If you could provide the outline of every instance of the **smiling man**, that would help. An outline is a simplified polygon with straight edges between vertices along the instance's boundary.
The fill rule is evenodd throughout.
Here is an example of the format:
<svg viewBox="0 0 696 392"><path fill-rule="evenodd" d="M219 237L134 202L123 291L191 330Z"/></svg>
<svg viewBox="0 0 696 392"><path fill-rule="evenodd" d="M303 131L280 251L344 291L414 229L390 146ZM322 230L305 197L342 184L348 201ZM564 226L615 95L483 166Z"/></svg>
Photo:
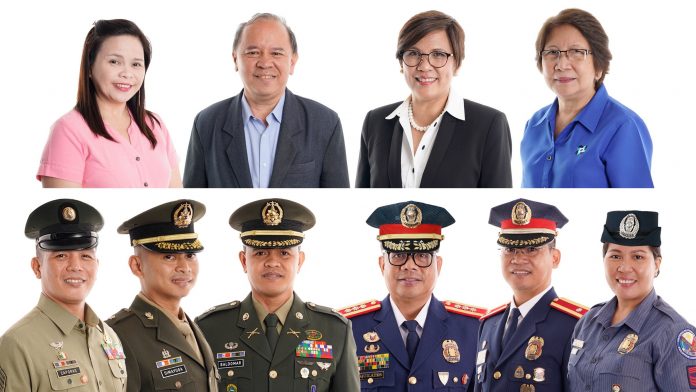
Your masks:
<svg viewBox="0 0 696 392"><path fill-rule="evenodd" d="M305 261L305 253L299 248L304 238L304 232L315 225L315 217L311 211L299 203L282 199L262 199L242 206L230 216L229 225L239 231L243 246L238 257L251 285L251 293L242 302L234 301L214 307L196 319L213 349L221 379L220 390L228 392L247 391L264 391L355 392L359 389L355 346L349 321L333 310L310 302L303 302L293 290L295 279Z"/></svg>
<svg viewBox="0 0 696 392"><path fill-rule="evenodd" d="M588 309L565 299L558 298L552 285L552 272L561 262L561 252L556 247L557 229L562 227L569 221L555 206L524 199L517 199L491 209L489 223L500 228L497 244L501 247L501 268L503 276L513 291L513 298L511 302L493 309L483 317L479 334L479 351L477 356L475 391L488 392L494 391L553 392L565 391L568 358L571 350L571 335L577 321Z"/></svg>
<svg viewBox="0 0 696 392"><path fill-rule="evenodd" d="M244 87L240 94L212 105L199 113L194 121L189 144L184 174L184 187L349 187L344 140L340 120L335 112L317 102L295 95L286 88L289 76L293 74L298 57L296 37L283 19L273 14L255 14L249 21L240 24L235 36L232 55L236 71L240 74Z"/></svg>
<svg viewBox="0 0 696 392"><path fill-rule="evenodd" d="M99 264L96 254L98 239L97 232L103 227L103 220L99 212L88 204L72 199L59 199L44 204L33 211L26 221L25 234L36 242L36 255L31 261L31 267L36 277L41 280L42 293L37 306L7 331L0 339L0 391L20 391L79 390L104 392L117 391L126 392L126 373L125 356L118 337L114 331L100 320L85 301L95 282Z"/></svg>
<svg viewBox="0 0 696 392"><path fill-rule="evenodd" d="M141 290L128 309L124 309L107 321L124 340L124 346L127 357L128 392L164 390L195 391L217 391L217 382L214 362L210 348L196 325L184 312L180 305L182 298L186 297L195 284L199 269L197 255L203 248L194 229L194 225L205 213L205 205L192 200L178 200L159 205L130 219L117 228L120 234L129 234L134 254L129 258L128 263L132 273L140 280Z"/></svg>
<svg viewBox="0 0 696 392"><path fill-rule="evenodd" d="M443 237L441 229L454 223L454 219L444 208L415 201L407 201L377 208L367 220L368 225L379 228L379 239L383 250L379 263L389 294L383 301L371 301L346 308L339 311L353 322L354 338L359 344L357 352L360 371L361 387L363 391L397 391L472 390L478 320L487 310L451 301L440 301L432 295L442 266L442 257L437 254Z"/></svg>

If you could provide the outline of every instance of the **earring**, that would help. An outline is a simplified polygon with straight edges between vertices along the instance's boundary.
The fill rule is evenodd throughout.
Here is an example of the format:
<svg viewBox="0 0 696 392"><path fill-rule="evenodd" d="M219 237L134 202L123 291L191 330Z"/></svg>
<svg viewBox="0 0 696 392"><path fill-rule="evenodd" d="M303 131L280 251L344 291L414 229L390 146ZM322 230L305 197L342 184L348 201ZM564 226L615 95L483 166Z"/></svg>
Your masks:
<svg viewBox="0 0 696 392"><path fill-rule="evenodd" d="M654 277L657 278L660 274L660 270L658 269L655 274Z"/></svg>
<svg viewBox="0 0 696 392"><path fill-rule="evenodd" d="M403 75L404 71L402 67L400 70L400 74L401 72Z"/></svg>

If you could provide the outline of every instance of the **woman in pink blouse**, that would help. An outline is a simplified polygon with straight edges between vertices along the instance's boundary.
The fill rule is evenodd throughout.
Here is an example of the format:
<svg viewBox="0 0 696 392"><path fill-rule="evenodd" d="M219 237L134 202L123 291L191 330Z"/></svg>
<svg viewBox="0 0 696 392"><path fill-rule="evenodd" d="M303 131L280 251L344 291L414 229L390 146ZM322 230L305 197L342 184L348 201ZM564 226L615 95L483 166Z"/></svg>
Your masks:
<svg viewBox="0 0 696 392"><path fill-rule="evenodd" d="M145 75L151 59L151 46L142 31L131 21L121 19L97 21L88 33L84 44L80 69L77 104L74 109L62 117L54 124L43 152L37 178L46 187L181 187L181 180L176 153L168 132L163 122L153 113L145 109Z"/></svg>

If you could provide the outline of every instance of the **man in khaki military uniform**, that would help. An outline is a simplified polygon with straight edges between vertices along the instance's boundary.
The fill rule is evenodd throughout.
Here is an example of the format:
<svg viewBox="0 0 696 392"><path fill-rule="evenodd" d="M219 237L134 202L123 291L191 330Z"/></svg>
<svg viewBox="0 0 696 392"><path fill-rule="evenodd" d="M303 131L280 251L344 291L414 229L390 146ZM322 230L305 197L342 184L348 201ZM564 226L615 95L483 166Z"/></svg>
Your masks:
<svg viewBox="0 0 696 392"><path fill-rule="evenodd" d="M215 307L196 319L215 354L217 366L221 377L220 390L225 392L262 391L307 391L311 392L334 391L359 392L358 368L350 322L331 309L302 301L293 290L294 279L302 266L305 258L300 246L305 232L315 224L314 215L304 206L285 199L265 199L247 204L233 213L228 223L235 229L240 231L244 249L238 254L251 286L251 294L241 302L236 301Z"/></svg>
<svg viewBox="0 0 696 392"><path fill-rule="evenodd" d="M112 329L101 321L85 301L94 284L99 264L96 255L98 240L97 232L103 227L103 221L99 212L91 206L74 199L59 199L47 203L37 208L29 215L25 229L26 236L36 240L36 255L31 261L31 267L37 278L41 280L42 292L37 306L7 331L0 339L0 392L9 391L15 392L63 390L72 392L89 391L107 392L116 391L121 392L126 391L126 375L125 356L118 337Z"/></svg>
<svg viewBox="0 0 696 392"><path fill-rule="evenodd" d="M142 213L123 223L117 230L122 234L129 234L134 253L129 259L129 265L133 274L139 278L142 290L135 298L129 309L124 309L107 321L124 341L124 346L127 357L128 392L169 390L188 391L218 391L215 366L211 351L201 332L180 306L181 299L187 295L195 284L198 272L197 253L203 249L193 226L205 213L205 205L192 200L179 200L160 205Z"/></svg>

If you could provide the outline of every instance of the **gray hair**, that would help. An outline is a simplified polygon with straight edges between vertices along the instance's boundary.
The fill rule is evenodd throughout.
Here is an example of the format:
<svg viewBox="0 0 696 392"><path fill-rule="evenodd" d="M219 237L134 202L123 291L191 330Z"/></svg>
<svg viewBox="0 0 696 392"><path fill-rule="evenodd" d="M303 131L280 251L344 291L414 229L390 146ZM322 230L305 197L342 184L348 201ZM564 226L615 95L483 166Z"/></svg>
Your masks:
<svg viewBox="0 0 696 392"><path fill-rule="evenodd" d="M247 26L256 22L260 20L270 20L278 22L284 26L289 36L292 52L294 54L298 53L297 42L295 35L290 27L286 23L285 19L277 15L270 13L256 13L247 21L240 24L236 31L234 40L233 45L233 51L236 51L241 39L242 34L244 30Z"/></svg>

